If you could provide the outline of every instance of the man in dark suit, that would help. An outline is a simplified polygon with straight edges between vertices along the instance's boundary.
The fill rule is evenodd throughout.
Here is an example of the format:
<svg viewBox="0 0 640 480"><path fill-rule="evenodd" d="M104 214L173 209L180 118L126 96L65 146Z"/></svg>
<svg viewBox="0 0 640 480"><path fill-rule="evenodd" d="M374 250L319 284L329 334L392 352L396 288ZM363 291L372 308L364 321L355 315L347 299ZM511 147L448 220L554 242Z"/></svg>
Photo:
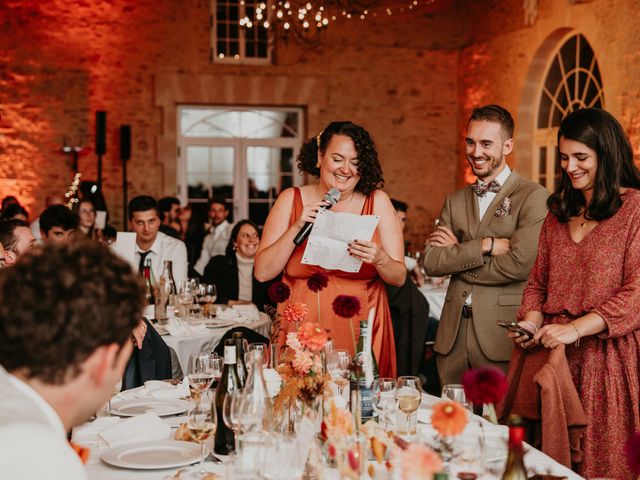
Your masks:
<svg viewBox="0 0 640 480"><path fill-rule="evenodd" d="M496 325L496 321L513 321L521 303L523 288L536 257L539 232L546 213L547 190L538 184L524 178L509 169L505 158L512 152L514 123L509 112L496 104L474 109L467 127L466 142L466 158L478 180L475 184L456 191L447 197L440 215L439 225L428 241L424 255L424 265L428 275L437 276L452 275L437 333L435 346L439 374L443 385L460 382L462 374L466 369L486 365L493 365L506 369L512 350L512 344L505 331Z"/></svg>

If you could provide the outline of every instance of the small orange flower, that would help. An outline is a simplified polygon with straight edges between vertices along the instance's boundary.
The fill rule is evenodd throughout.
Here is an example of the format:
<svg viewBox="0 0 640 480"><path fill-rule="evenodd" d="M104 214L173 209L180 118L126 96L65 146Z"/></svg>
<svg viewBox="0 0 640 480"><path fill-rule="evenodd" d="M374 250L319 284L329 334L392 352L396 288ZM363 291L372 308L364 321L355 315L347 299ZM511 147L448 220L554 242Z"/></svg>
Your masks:
<svg viewBox="0 0 640 480"><path fill-rule="evenodd" d="M306 304L301 302L293 302L286 307L283 312L282 316L285 321L289 323L299 323L305 320L308 314L308 308Z"/></svg>
<svg viewBox="0 0 640 480"><path fill-rule="evenodd" d="M328 335L326 331L320 327L317 323L309 322L305 322L300 327L298 331L298 338L301 344L308 349L314 352L318 352L323 349L328 339Z"/></svg>
<svg viewBox="0 0 640 480"><path fill-rule="evenodd" d="M432 425L440 435L446 436L457 435L463 431L468 421L466 410L459 404L456 402L448 401L446 402L441 402L434 406L431 418Z"/></svg>

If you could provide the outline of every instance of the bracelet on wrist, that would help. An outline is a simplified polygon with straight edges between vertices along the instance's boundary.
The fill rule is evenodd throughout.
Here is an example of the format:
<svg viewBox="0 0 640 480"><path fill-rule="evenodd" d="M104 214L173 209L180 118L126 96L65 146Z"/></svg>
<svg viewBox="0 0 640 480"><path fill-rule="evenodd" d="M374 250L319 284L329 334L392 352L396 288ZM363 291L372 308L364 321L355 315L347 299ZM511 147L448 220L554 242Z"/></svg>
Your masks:
<svg viewBox="0 0 640 480"><path fill-rule="evenodd" d="M570 325L574 328L578 335L578 337L576 341L575 342L575 346L578 347L580 346L581 334L574 322L569 322L569 326Z"/></svg>
<svg viewBox="0 0 640 480"><path fill-rule="evenodd" d="M488 253L487 251L487 255L491 256L493 251L494 245L495 240L494 237L489 237L491 241L490 243L490 247Z"/></svg>
<svg viewBox="0 0 640 480"><path fill-rule="evenodd" d="M533 327L534 331L533 332L534 335L537 334L539 329L538 328L533 322L527 320L523 320L522 323L525 323Z"/></svg>

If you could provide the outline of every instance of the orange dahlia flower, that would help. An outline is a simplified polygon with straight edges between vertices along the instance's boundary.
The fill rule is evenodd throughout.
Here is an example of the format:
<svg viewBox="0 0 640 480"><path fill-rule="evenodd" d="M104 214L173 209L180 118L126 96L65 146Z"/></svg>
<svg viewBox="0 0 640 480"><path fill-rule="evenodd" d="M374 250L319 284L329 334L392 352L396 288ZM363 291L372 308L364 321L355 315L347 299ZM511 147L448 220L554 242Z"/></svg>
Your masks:
<svg viewBox="0 0 640 480"><path fill-rule="evenodd" d="M448 401L446 402L441 402L434 406L431 418L432 425L440 435L447 436L458 435L463 431L468 421L467 412L461 405L456 402Z"/></svg>

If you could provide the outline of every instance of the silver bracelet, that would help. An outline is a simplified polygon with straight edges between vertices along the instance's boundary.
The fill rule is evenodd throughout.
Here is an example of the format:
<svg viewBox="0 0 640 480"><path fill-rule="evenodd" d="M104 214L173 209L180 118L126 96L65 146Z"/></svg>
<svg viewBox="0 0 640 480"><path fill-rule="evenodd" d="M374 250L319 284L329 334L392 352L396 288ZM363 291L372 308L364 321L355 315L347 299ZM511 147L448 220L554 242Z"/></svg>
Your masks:
<svg viewBox="0 0 640 480"><path fill-rule="evenodd" d="M537 326L532 322L531 321L523 320L522 323L524 323L528 324L532 326L534 330L533 335L537 334L538 330L539 330Z"/></svg>

